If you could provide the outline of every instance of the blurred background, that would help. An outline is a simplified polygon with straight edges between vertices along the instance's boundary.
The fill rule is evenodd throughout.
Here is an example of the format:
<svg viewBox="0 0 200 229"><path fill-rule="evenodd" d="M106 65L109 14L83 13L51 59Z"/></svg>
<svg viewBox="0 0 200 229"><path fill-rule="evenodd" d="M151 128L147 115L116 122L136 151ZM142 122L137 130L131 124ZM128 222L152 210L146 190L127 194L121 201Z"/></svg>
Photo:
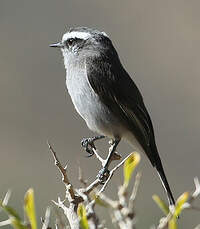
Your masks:
<svg viewBox="0 0 200 229"><path fill-rule="evenodd" d="M86 0L33 0L0 0L0 7L0 157L0 194L2 198L9 187L13 192L10 203L22 213L22 207L24 193L30 186L35 189L37 213L38 217L44 215L46 206L51 204L51 200L56 199L58 195L64 197L64 187L60 180L60 175L55 167L46 143L47 139L52 143L61 161L68 164L68 176L75 186L79 185L78 178L78 163L82 168L85 176L92 182L101 165L93 158L87 159L86 154L80 145L80 140L84 137L93 136L86 126L84 122L75 111L65 87L65 71L60 51L48 47L49 44L60 40L62 36L70 27L79 26L93 27L106 32L112 40L126 69L140 88L154 124L156 138L160 153L170 185L176 198L185 191L193 191L193 178L199 174L200 149L199 145L200 133L200 108L199 104L200 92L199 88L200 82L200 16L199 12L200 2L196 0L185 1L181 0L170 0L166 1L154 0L100 1ZM142 161L137 169L142 171L142 178L136 203L137 223L137 228L147 228L156 223L162 214L152 199L154 192L166 200L166 196L156 173L144 155L142 155ZM180 228L185 229L192 228L200 222L199 213L187 210L179 220ZM117 186L124 180L120 169L105 192L109 195L117 192ZM126 156L132 149L125 143L121 143L118 151ZM97 143L106 156L107 139ZM108 220L104 209L100 208L101 218ZM200 201L195 203L200 206ZM108 224L108 229L113 227ZM0 220L5 218L1 215Z"/></svg>

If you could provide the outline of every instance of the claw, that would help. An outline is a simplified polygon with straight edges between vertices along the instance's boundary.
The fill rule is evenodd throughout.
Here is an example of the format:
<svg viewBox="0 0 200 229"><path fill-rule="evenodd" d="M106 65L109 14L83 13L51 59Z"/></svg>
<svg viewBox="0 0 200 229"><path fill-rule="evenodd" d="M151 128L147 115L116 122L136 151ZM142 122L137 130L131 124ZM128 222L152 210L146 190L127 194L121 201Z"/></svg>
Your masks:
<svg viewBox="0 0 200 229"><path fill-rule="evenodd" d="M94 138L83 138L81 142L81 145L85 148L89 147L87 146L89 145L93 147L94 147Z"/></svg>
<svg viewBox="0 0 200 229"><path fill-rule="evenodd" d="M81 142L82 147L84 147L86 151L89 155L86 157L90 157L94 155L93 149L97 149L96 148L94 144L94 140L95 142L96 140L104 138L104 136L95 136L97 137L87 138L83 138Z"/></svg>
<svg viewBox="0 0 200 229"><path fill-rule="evenodd" d="M88 158L93 156L94 154L95 153L91 150L86 148L86 152L89 154L85 156L88 157Z"/></svg>
<svg viewBox="0 0 200 229"><path fill-rule="evenodd" d="M81 142L82 147L84 147L86 151L89 155L86 157L90 157L93 156L94 152L93 152L92 148L95 148L94 144L94 140L91 138L84 138Z"/></svg>

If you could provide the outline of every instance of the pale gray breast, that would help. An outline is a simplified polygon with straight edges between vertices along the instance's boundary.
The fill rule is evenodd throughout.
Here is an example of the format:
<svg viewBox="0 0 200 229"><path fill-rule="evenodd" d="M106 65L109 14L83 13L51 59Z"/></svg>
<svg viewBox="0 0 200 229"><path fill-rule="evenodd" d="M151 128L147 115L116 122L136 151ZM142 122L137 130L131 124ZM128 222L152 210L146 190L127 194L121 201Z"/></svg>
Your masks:
<svg viewBox="0 0 200 229"><path fill-rule="evenodd" d="M77 111L86 122L89 128L94 131L107 136L112 136L121 132L121 128L117 119L109 110L99 99L98 95L94 91L90 85L87 77L87 73L85 63L80 64L71 63L70 65L69 62L67 67L66 65L66 83L68 91L71 97L73 103Z"/></svg>

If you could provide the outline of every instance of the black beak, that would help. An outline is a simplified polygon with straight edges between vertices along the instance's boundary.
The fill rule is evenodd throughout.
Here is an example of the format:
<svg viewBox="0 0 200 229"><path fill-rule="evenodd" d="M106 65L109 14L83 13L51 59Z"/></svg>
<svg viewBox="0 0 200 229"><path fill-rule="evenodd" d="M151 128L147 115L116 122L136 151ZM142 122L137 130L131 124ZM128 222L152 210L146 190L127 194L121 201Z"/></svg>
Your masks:
<svg viewBox="0 0 200 229"><path fill-rule="evenodd" d="M62 48L63 46L63 45L60 41L59 43L51 44L50 43L49 47L59 48Z"/></svg>

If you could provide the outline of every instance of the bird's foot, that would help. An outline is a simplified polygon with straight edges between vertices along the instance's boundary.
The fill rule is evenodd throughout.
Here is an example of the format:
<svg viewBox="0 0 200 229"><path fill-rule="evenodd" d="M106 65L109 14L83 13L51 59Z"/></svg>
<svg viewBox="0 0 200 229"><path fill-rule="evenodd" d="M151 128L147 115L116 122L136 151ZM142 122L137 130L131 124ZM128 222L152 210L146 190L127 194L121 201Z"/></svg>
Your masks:
<svg viewBox="0 0 200 229"><path fill-rule="evenodd" d="M83 138L81 142L82 148L83 146L88 154L89 154L88 157L90 157L94 155L93 149L97 149L96 148L94 144L95 141L101 139L105 137L106 136L94 136L96 137L87 138Z"/></svg>
<svg viewBox="0 0 200 229"><path fill-rule="evenodd" d="M110 171L107 169L109 168L103 167L99 172L97 176L97 177L100 181L101 184L104 184L108 178L110 174Z"/></svg>

